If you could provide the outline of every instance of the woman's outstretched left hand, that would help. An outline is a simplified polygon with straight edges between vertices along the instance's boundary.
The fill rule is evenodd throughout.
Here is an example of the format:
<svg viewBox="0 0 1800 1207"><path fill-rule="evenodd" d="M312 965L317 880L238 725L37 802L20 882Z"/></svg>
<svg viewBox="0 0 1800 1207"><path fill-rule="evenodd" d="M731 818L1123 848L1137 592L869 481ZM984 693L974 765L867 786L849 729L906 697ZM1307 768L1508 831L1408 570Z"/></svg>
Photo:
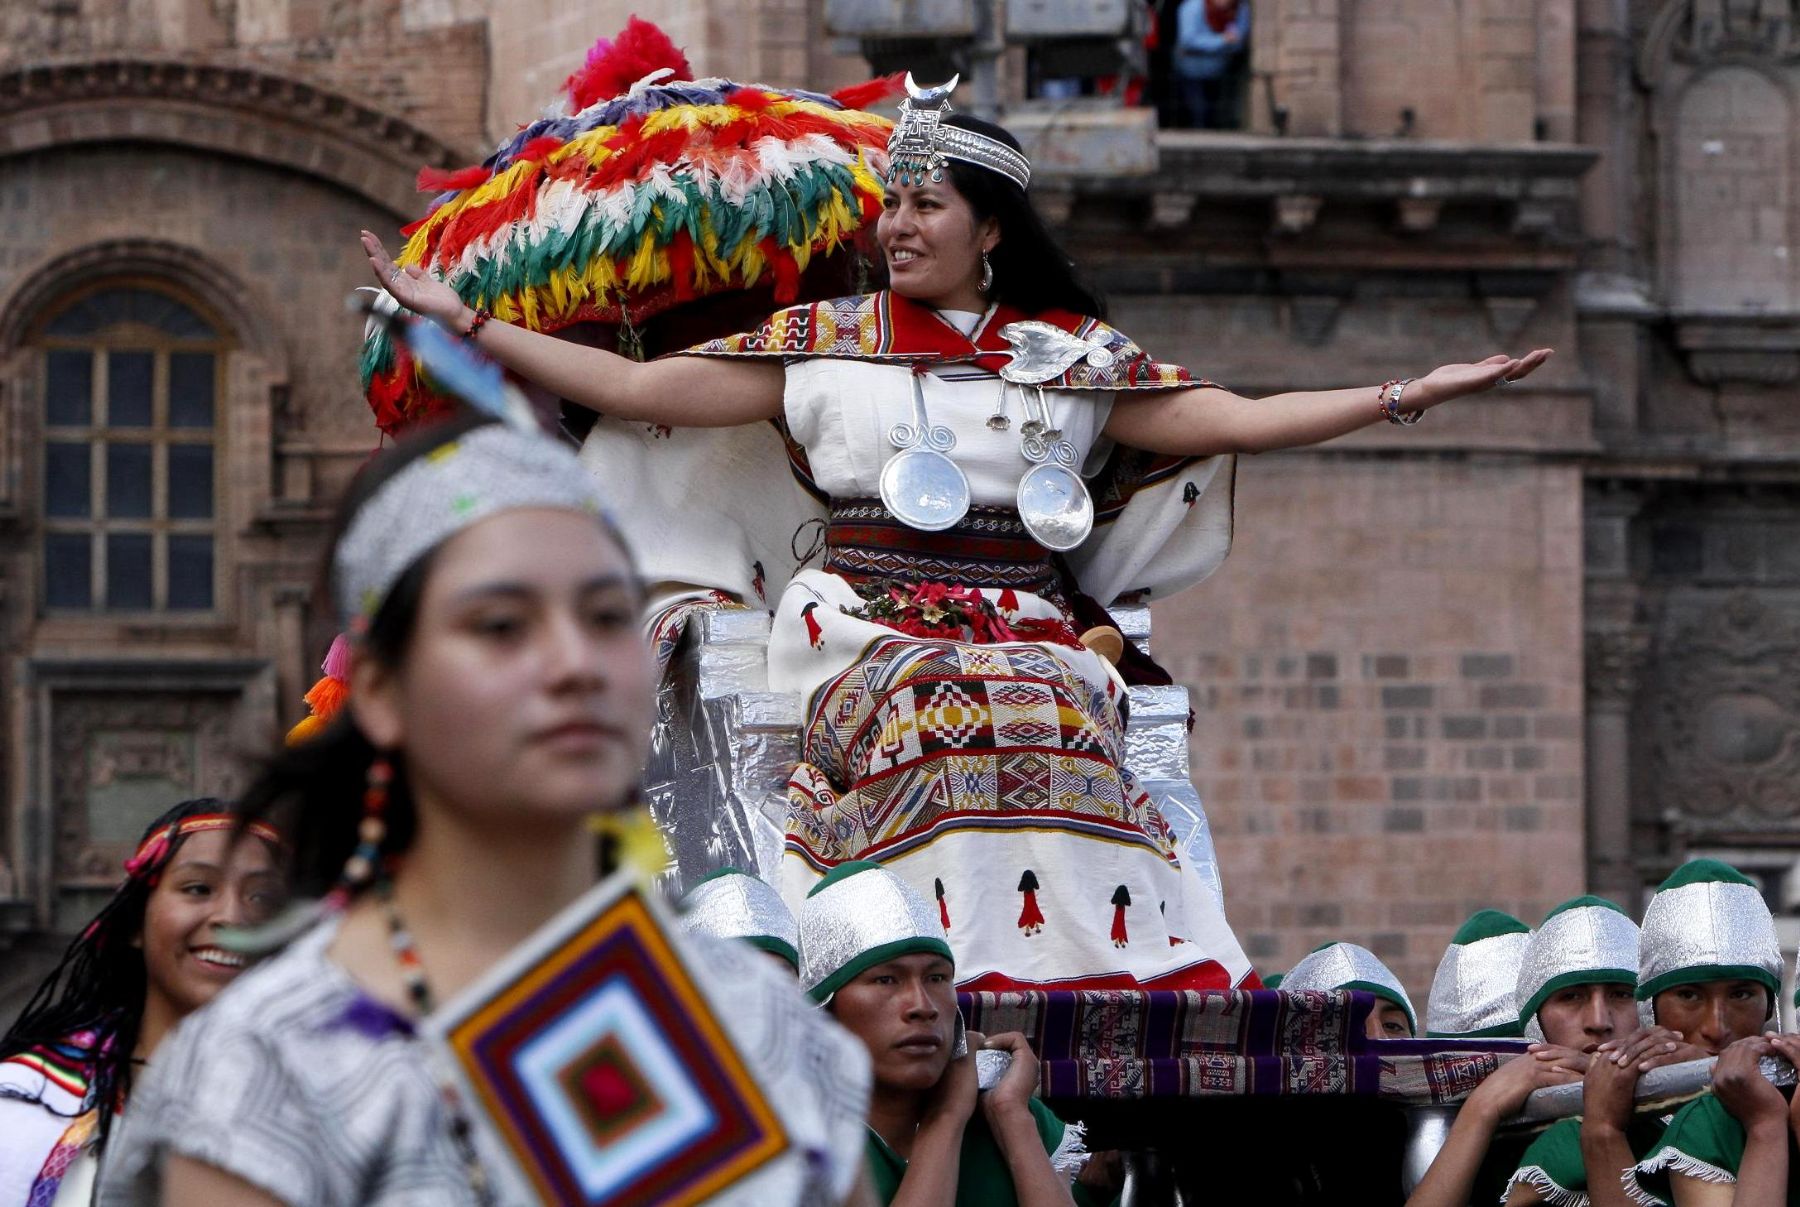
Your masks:
<svg viewBox="0 0 1800 1207"><path fill-rule="evenodd" d="M1432 407L1459 397L1492 389L1504 382L1515 382L1531 374L1552 355L1552 349L1537 349L1518 359L1501 353L1474 364L1451 364L1438 367L1411 385L1404 393L1401 406L1408 410Z"/></svg>

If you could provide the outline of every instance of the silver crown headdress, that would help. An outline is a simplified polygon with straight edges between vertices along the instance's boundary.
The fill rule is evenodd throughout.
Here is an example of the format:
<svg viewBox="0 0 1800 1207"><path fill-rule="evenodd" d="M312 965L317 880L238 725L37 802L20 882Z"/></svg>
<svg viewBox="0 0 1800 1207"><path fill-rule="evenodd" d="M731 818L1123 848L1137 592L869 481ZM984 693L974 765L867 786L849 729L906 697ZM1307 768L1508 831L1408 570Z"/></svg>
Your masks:
<svg viewBox="0 0 1800 1207"><path fill-rule="evenodd" d="M949 100L961 77L954 75L948 83L927 88L917 85L909 72L905 82L907 97L900 105L899 118L888 143L889 184L921 185L927 181L942 181L945 162L954 158L1001 174L1027 190L1032 170L1025 155L1004 143L980 133L942 124L942 119L952 112Z"/></svg>

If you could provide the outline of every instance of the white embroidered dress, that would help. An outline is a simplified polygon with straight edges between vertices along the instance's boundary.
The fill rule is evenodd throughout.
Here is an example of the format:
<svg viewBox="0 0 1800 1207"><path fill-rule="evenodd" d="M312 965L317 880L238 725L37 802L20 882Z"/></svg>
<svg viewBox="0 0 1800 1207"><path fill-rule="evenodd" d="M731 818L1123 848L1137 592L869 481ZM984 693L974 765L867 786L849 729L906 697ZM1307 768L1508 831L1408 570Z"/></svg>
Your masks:
<svg viewBox="0 0 1800 1207"><path fill-rule="evenodd" d="M666 600L699 586L775 607L767 664L770 689L800 693L805 703L801 761L790 784L788 842L775 882L794 905L831 866L854 857L879 860L940 904L965 989L1031 986L1214 988L1239 984L1250 967L1211 890L1180 858L1173 832L1124 767L1123 686L1104 660L1082 648L1048 642L974 644L913 637L853 614L866 603L852 580L806 555L808 525L823 522L827 509L776 469L788 453L774 427L674 431L603 421L582 457L628 501L621 522L646 575ZM1082 590L1100 600L1199 581L1222 560L1230 538L1232 459L1190 460L1107 513L1090 539L1065 557ZM877 497L894 424L913 421L912 369L902 364L814 355L785 361L784 422L817 489L838 504ZM1011 509L1028 462L1020 447L1024 399L1008 390L1006 431L988 426L1001 401L1000 378L969 363L932 363L921 382L929 422L955 431L951 457L968 478L974 507ZM1116 396L1107 390L1048 389L1044 399L1087 474L1111 452L1102 432ZM1057 598L967 580L1011 620L1069 620ZM956 558L958 531L946 532L910 572L906 554L879 550L899 582L942 581L929 551ZM967 336L991 316L940 314Z"/></svg>

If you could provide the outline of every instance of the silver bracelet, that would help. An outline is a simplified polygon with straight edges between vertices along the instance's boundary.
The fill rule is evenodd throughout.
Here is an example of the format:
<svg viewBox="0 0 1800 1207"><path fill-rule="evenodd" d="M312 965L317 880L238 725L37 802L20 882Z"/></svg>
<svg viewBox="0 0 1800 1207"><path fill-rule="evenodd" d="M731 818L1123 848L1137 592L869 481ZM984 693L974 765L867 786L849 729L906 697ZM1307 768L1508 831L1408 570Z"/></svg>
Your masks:
<svg viewBox="0 0 1800 1207"><path fill-rule="evenodd" d="M1423 416L1423 409L1401 410L1401 402L1404 391L1415 379L1408 378L1389 382L1382 387L1380 398L1380 408L1384 417L1391 423L1399 425L1415 425Z"/></svg>

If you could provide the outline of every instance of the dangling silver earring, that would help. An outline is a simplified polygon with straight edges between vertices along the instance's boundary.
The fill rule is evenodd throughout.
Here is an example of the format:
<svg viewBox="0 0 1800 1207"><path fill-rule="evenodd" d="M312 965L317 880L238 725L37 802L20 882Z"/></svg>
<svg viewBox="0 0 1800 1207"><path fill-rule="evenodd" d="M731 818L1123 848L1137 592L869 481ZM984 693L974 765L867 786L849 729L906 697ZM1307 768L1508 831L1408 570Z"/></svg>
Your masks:
<svg viewBox="0 0 1800 1207"><path fill-rule="evenodd" d="M994 274L987 252L983 251L980 256L982 269L979 287L979 291L985 295L991 292L993 286Z"/></svg>

